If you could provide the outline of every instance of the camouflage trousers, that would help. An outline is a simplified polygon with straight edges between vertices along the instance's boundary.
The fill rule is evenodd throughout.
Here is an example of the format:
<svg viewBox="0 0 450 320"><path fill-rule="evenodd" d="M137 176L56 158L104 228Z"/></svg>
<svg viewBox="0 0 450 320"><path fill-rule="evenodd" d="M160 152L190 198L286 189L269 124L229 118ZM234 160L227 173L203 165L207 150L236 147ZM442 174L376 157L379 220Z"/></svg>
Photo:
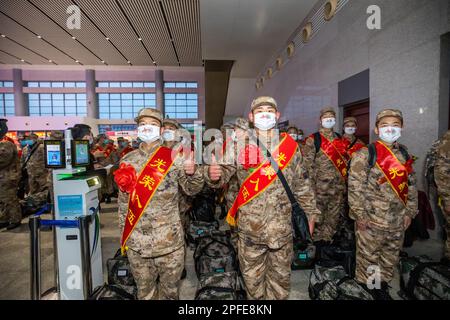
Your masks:
<svg viewBox="0 0 450 320"><path fill-rule="evenodd" d="M290 286L291 264L293 252L293 245L291 241L279 249L271 249L265 245L255 244L239 236L238 245L238 255L240 267L245 284L249 300L285 300L289 297Z"/></svg>
<svg viewBox="0 0 450 320"><path fill-rule="evenodd" d="M394 272L399 260L399 252L403 245L404 231L390 231L375 229L371 227L366 229L365 231L356 230L356 273L355 277L358 282L366 284L368 279L373 279L374 275L370 267L378 267L380 271L380 281L389 282L393 279Z"/></svg>
<svg viewBox="0 0 450 320"><path fill-rule="evenodd" d="M185 252L185 247L183 246L173 252L160 257L152 258L144 258L130 249L127 253L130 264L131 270L136 282L138 291L138 300L179 300L179 288L180 280L184 266Z"/></svg>
<svg viewBox="0 0 450 320"><path fill-rule="evenodd" d="M337 231L341 220L341 216L343 213L345 201L343 192L342 194L330 196L331 195L325 195L317 194L316 198L317 204L317 208L322 212L323 218L322 222L316 225L313 236L314 241L331 241L333 237Z"/></svg>
<svg viewBox="0 0 450 320"><path fill-rule="evenodd" d="M10 193L2 194L0 197L0 222L5 222L16 223L22 221L22 214L21 209L18 198L16 192L12 192Z"/></svg>

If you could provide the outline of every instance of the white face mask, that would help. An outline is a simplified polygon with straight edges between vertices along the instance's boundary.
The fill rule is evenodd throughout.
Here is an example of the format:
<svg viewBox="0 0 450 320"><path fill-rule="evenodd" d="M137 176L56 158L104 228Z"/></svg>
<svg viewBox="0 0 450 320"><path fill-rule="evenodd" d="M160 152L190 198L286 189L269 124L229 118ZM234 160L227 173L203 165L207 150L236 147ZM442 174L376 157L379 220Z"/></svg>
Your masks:
<svg viewBox="0 0 450 320"><path fill-rule="evenodd" d="M401 133L402 129L399 127L387 126L389 127L385 127L379 128L379 136L381 140L387 143L392 143L396 141L401 137Z"/></svg>
<svg viewBox="0 0 450 320"><path fill-rule="evenodd" d="M275 113L267 112L263 112L255 114L254 119L254 123L255 127L261 130L266 131L271 129L275 127L276 123L276 115Z"/></svg>
<svg viewBox="0 0 450 320"><path fill-rule="evenodd" d="M296 142L298 138L298 136L296 134L289 134Z"/></svg>
<svg viewBox="0 0 450 320"><path fill-rule="evenodd" d="M144 125L138 127L138 137L143 141L148 143L151 142L158 140L160 137L160 127L152 125Z"/></svg>
<svg viewBox="0 0 450 320"><path fill-rule="evenodd" d="M330 129L334 127L336 123L336 119L334 118L325 118L323 119L322 120L322 126L327 129Z"/></svg>
<svg viewBox="0 0 450 320"><path fill-rule="evenodd" d="M167 141L174 141L175 139L175 131L171 130L164 130L163 135L162 135L164 140Z"/></svg>
<svg viewBox="0 0 450 320"><path fill-rule="evenodd" d="M354 135L356 131L356 128L354 127L345 127L344 130L347 135Z"/></svg>

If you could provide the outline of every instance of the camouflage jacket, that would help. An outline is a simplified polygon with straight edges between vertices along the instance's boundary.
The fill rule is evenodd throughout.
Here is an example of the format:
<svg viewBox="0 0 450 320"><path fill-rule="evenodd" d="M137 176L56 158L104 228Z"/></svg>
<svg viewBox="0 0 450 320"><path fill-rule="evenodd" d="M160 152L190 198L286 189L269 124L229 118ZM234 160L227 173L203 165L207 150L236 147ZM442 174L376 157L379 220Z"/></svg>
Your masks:
<svg viewBox="0 0 450 320"><path fill-rule="evenodd" d="M352 217L355 220L364 220L368 221L372 227L384 230L400 231L404 229L403 224L404 216L415 217L418 211L418 201L415 172L411 173L408 178L408 197L406 207L403 202L392 188L389 182L384 179L384 174L375 164L371 169L369 162L369 153L368 149L362 149L355 153L352 159L350 167L348 183L348 199ZM395 143L390 149L403 164L406 160L403 156L399 148L399 144Z"/></svg>
<svg viewBox="0 0 450 320"><path fill-rule="evenodd" d="M285 190L279 179L275 177L274 182L265 190L250 202L239 209L237 225L240 236L255 243L268 245L271 248L276 249L281 247L292 240L292 230L291 217L292 207ZM311 187L310 180L304 166L303 159L300 150L297 150L290 163L283 171L283 173L292 191L298 200L308 217L319 221L321 217L321 212L317 209L314 194ZM219 188L232 179L235 175L236 180L235 189L238 189L250 174L241 163L237 161L232 164L222 164L222 175L220 180L215 182L211 182L208 171L210 166L204 165L205 175L205 180L207 184L214 188ZM275 136L273 141L262 141L271 152L276 148ZM235 150L237 155L243 150L245 145L242 143L238 143Z"/></svg>
<svg viewBox="0 0 450 320"><path fill-rule="evenodd" d="M18 156L17 148L13 143L6 141L0 141L0 185L1 187L0 198L11 198L11 194L16 195L19 181L21 176L20 168L20 164Z"/></svg>
<svg viewBox="0 0 450 320"><path fill-rule="evenodd" d="M46 164L45 157L44 145L42 142L38 142L39 144L37 148L32 155L29 160L26 166L27 171L29 176L34 178L37 179L43 179L41 180L45 182L42 184L45 184L47 180L47 176L49 172L49 170L45 168L45 162ZM28 150L27 153L29 152Z"/></svg>
<svg viewBox="0 0 450 320"><path fill-rule="evenodd" d="M450 131L446 131L448 132L444 135L438 148L437 155L434 172L436 185L437 185L439 194L443 199L446 206L450 206Z"/></svg>
<svg viewBox="0 0 450 320"><path fill-rule="evenodd" d="M333 163L321 149L316 153L314 138L315 137L311 136L306 139L305 147L304 145L303 150L305 160L305 164L311 177L313 188L316 194L326 194L332 196L337 192L345 192L346 183L342 176ZM326 130L322 128L319 131L323 136L330 140L330 142L337 138L332 131Z"/></svg>
<svg viewBox="0 0 450 320"><path fill-rule="evenodd" d="M184 245L184 233L180 219L179 208L180 199L179 186L185 194L192 196L201 191L204 184L203 176L201 168L196 168L194 175L190 176L186 175L183 168L184 159L181 157L177 157L173 165L155 192L150 204L148 205L127 242L127 246L132 250L137 252L144 257L156 257L168 254L178 249ZM135 169L138 176L151 155L160 145L159 143L147 152L141 143L140 148L127 154L120 162L132 165ZM128 209L129 194L120 192L118 201L119 209L119 226L122 231L124 227L124 223Z"/></svg>

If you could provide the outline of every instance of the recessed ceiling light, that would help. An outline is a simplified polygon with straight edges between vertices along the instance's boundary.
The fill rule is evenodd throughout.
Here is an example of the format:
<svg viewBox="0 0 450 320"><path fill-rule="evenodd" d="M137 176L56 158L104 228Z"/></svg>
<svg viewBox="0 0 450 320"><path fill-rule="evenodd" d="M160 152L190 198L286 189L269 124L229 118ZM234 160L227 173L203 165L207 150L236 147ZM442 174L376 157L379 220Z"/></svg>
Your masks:
<svg viewBox="0 0 450 320"><path fill-rule="evenodd" d="M104 63L106 62L102 60L101 63L105 64Z"/></svg>
<svg viewBox="0 0 450 320"><path fill-rule="evenodd" d="M109 41L111 39L107 37L106 40Z"/></svg>
<svg viewBox="0 0 450 320"><path fill-rule="evenodd" d="M6 36L7 35L1 34L1 37L5 38Z"/></svg>
<svg viewBox="0 0 450 320"><path fill-rule="evenodd" d="M142 41L142 38L138 38L139 41Z"/></svg>
<svg viewBox="0 0 450 320"><path fill-rule="evenodd" d="M76 63L79 63L79 60L75 60Z"/></svg>
<svg viewBox="0 0 450 320"><path fill-rule="evenodd" d="M131 61L127 61L128 64L131 64Z"/></svg>
<svg viewBox="0 0 450 320"><path fill-rule="evenodd" d="M37 36L38 39L42 39L42 36L38 35Z"/></svg>
<svg viewBox="0 0 450 320"><path fill-rule="evenodd" d="M21 59L21 62L25 62L25 60L23 59Z"/></svg>
<svg viewBox="0 0 450 320"><path fill-rule="evenodd" d="M74 36L72 36L72 39L76 40L76 37Z"/></svg>
<svg viewBox="0 0 450 320"><path fill-rule="evenodd" d="M156 64L156 61L153 61L153 64Z"/></svg>
<svg viewBox="0 0 450 320"><path fill-rule="evenodd" d="M48 60L49 64L50 63L54 62L52 60Z"/></svg>

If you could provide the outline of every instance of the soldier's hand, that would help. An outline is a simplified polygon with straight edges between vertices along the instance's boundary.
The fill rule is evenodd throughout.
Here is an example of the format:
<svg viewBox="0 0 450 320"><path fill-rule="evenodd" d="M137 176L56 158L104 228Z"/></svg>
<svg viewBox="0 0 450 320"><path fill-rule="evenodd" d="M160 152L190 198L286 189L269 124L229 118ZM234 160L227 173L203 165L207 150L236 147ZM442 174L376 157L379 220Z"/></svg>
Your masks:
<svg viewBox="0 0 450 320"><path fill-rule="evenodd" d="M358 230L361 231L365 231L367 230L367 226L368 224L366 220L357 220L356 222Z"/></svg>
<svg viewBox="0 0 450 320"><path fill-rule="evenodd" d="M215 155L213 155L211 164L209 167L209 176L211 180L211 181L215 182L220 180L222 174L222 170L221 166L217 164L216 158Z"/></svg>
<svg viewBox="0 0 450 320"><path fill-rule="evenodd" d="M192 150L189 157L184 163L184 170L186 175L193 175L195 172L194 152Z"/></svg>
<svg viewBox="0 0 450 320"><path fill-rule="evenodd" d="M407 230L408 229L410 225L412 220L411 217L407 216L405 216L404 219L404 230Z"/></svg>

